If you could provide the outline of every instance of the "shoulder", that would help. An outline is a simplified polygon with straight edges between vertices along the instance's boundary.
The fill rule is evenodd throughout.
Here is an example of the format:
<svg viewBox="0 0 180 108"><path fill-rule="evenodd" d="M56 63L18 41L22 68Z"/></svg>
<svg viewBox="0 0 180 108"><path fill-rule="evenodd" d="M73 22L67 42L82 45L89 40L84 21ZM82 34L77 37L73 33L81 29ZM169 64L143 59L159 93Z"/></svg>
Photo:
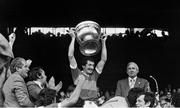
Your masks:
<svg viewBox="0 0 180 108"><path fill-rule="evenodd" d="M139 78L138 76L138 80L142 82L148 82L148 80L143 78Z"/></svg>
<svg viewBox="0 0 180 108"><path fill-rule="evenodd" d="M33 81L29 81L25 84L28 86L36 86L37 84Z"/></svg>
<svg viewBox="0 0 180 108"><path fill-rule="evenodd" d="M9 82L8 82L12 87L13 88L21 88L26 87L26 84L23 78L18 74L12 74L8 79Z"/></svg>
<svg viewBox="0 0 180 108"><path fill-rule="evenodd" d="M13 80L14 81L24 81L24 79L18 74L14 74L16 73L12 74L9 78Z"/></svg>
<svg viewBox="0 0 180 108"><path fill-rule="evenodd" d="M71 68L71 71L79 71L81 70L77 67L75 68Z"/></svg>
<svg viewBox="0 0 180 108"><path fill-rule="evenodd" d="M127 81L129 79L126 78L124 79L118 80L118 83L123 83Z"/></svg>

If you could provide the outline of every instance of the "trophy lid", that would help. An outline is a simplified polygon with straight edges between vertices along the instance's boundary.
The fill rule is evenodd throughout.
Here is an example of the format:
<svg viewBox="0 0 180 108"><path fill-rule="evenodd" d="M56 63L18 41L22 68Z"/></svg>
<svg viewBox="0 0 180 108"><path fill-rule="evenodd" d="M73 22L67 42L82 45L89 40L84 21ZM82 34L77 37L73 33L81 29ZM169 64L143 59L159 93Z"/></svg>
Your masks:
<svg viewBox="0 0 180 108"><path fill-rule="evenodd" d="M95 27L98 31L99 33L101 29L100 30L100 25L97 23L93 21L87 20L89 21L83 21L76 25L78 26L75 27L76 31L77 31L82 28L89 26Z"/></svg>

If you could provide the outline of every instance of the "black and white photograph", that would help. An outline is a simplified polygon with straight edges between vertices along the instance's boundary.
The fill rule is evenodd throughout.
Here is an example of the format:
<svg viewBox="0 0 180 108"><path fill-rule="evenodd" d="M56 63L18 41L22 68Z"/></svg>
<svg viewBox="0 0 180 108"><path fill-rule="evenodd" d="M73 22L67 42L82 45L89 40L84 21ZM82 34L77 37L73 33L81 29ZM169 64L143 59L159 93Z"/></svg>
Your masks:
<svg viewBox="0 0 180 108"><path fill-rule="evenodd" d="M7 108L13 107L16 108L26 107L39 108L51 108L49 107L62 108L128 108L132 107L139 108L171 108L180 107L180 28L180 7L177 1L173 0L150 0L146 1L138 0L121 0L117 1L111 0L98 1L92 0L77 1L59 0L0 0L0 107Z"/></svg>

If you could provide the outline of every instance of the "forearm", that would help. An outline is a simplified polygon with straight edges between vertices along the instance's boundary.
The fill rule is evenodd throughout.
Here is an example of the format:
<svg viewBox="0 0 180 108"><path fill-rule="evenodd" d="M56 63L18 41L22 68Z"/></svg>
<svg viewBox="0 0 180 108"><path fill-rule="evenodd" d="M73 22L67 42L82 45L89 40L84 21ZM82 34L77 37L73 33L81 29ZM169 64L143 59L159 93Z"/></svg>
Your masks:
<svg viewBox="0 0 180 108"><path fill-rule="evenodd" d="M82 84L83 86L83 82L81 81L79 81L74 91L71 95L69 99L70 102L75 103L76 103L76 102L78 99L80 95Z"/></svg>
<svg viewBox="0 0 180 108"><path fill-rule="evenodd" d="M11 48L12 50L13 48L13 43L11 42L9 42L9 44Z"/></svg>
<svg viewBox="0 0 180 108"><path fill-rule="evenodd" d="M75 37L72 37L71 43L70 43L69 47L68 56L71 68L76 68L77 66L77 65L74 55L74 49L75 45L74 47L75 41Z"/></svg>
<svg viewBox="0 0 180 108"><path fill-rule="evenodd" d="M106 41L103 40L102 43L102 47L101 60L106 61L107 59L107 54Z"/></svg>
<svg viewBox="0 0 180 108"><path fill-rule="evenodd" d="M61 104L62 107L66 107L76 103L78 101L80 94L82 86L84 82L84 80L80 80L77 85L75 89L71 95L69 99L62 101Z"/></svg>
<svg viewBox="0 0 180 108"><path fill-rule="evenodd" d="M75 42L75 38L74 36L71 40L71 42L69 46L68 57L73 57L74 55L74 46Z"/></svg>
<svg viewBox="0 0 180 108"><path fill-rule="evenodd" d="M100 74L101 74L107 59L107 51L106 44L106 40L102 40L102 46L101 59L98 63L96 67L97 72Z"/></svg>

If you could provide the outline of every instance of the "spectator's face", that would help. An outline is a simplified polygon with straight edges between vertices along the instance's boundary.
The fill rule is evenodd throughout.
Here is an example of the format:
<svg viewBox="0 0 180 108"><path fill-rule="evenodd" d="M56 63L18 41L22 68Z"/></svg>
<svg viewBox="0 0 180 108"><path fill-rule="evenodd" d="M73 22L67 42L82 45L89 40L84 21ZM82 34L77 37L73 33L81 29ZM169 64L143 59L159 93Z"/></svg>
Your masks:
<svg viewBox="0 0 180 108"><path fill-rule="evenodd" d="M150 105L144 101L144 99L145 95L141 95L137 98L136 103L137 108L146 108Z"/></svg>
<svg viewBox="0 0 180 108"><path fill-rule="evenodd" d="M167 98L171 99L169 98L171 98L171 93L169 91L167 94Z"/></svg>
<svg viewBox="0 0 180 108"><path fill-rule="evenodd" d="M133 64L129 64L131 65L128 65L127 69L127 73L129 77L133 77L137 76L138 72L138 71L137 67Z"/></svg>
<svg viewBox="0 0 180 108"><path fill-rule="evenodd" d="M171 108L171 106L170 102L164 101L166 100L161 100L160 103L161 107L164 108Z"/></svg>
<svg viewBox="0 0 180 108"><path fill-rule="evenodd" d="M92 74L92 73L94 69L94 62L88 60L84 68L87 74Z"/></svg>
<svg viewBox="0 0 180 108"><path fill-rule="evenodd" d="M28 74L29 68L26 62L27 61L22 61L23 66L21 68L20 67L18 71L24 79L25 78L29 75Z"/></svg>

